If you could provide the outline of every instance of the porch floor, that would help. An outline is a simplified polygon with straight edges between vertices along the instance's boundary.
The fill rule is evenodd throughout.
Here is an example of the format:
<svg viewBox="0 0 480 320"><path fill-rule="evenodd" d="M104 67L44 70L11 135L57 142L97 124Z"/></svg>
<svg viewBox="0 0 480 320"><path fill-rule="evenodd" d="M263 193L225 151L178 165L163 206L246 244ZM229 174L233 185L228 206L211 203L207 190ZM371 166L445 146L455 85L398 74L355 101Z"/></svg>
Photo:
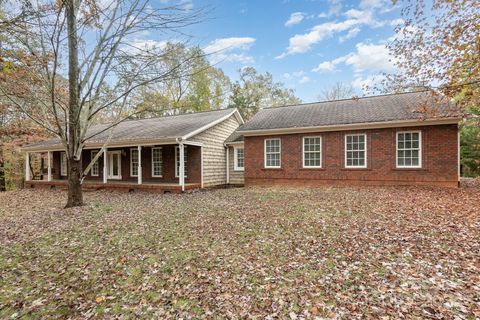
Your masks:
<svg viewBox="0 0 480 320"><path fill-rule="evenodd" d="M129 181L114 181L110 180L105 184L101 181L84 180L83 185L83 190L97 190L106 189L132 191L144 191L164 193L168 192L181 193L181 186L177 183L153 182L146 182L140 185L138 183ZM66 189L68 184L68 180L54 180L50 181L44 180L33 180L25 182L25 188L35 188L37 187L53 189ZM199 189L201 187L201 183L185 183L185 190Z"/></svg>

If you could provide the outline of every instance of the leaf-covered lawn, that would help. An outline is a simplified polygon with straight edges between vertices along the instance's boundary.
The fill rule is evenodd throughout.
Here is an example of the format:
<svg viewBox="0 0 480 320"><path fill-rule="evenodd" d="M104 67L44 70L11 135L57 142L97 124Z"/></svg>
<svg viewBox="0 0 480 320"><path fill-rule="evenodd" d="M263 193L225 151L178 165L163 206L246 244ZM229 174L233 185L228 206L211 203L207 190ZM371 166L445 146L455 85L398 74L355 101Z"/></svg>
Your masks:
<svg viewBox="0 0 480 320"><path fill-rule="evenodd" d="M55 191L27 190L0 194L0 318L20 317L97 318L109 317L132 318L316 318L391 318L474 319L480 316L480 188L451 189L402 187L372 188L252 188L219 190L180 195L131 194L108 192L86 192L87 207L63 210L66 193Z"/></svg>

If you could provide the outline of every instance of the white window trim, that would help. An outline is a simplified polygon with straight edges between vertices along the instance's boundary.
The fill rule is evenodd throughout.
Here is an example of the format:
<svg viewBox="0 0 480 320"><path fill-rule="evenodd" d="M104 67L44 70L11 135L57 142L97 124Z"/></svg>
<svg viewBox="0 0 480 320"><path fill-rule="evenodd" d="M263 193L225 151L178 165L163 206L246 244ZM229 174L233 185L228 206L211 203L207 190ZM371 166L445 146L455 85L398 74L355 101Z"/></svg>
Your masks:
<svg viewBox="0 0 480 320"><path fill-rule="evenodd" d="M238 157L237 153L239 149L242 149L244 153L244 147L242 146L234 146L234 171L244 171L244 166L243 167L239 167L237 161ZM245 152L243 156L244 165L245 165Z"/></svg>
<svg viewBox="0 0 480 320"><path fill-rule="evenodd" d="M322 151L322 137L320 136L304 136L302 139L302 168L309 169L322 168L322 156L323 158ZM320 151L319 149L320 155L320 165L318 166L305 166L305 139L307 138L319 138L320 140Z"/></svg>
<svg viewBox="0 0 480 320"><path fill-rule="evenodd" d="M395 155L396 159L396 168L422 168L422 132L419 130L415 130L411 131L398 131L396 134L396 151ZM399 134L403 134L406 133L418 133L419 135L419 165L399 165L398 160L398 140Z"/></svg>
<svg viewBox="0 0 480 320"><path fill-rule="evenodd" d="M90 171L92 177L98 177L99 175L99 165L98 158L96 162L92 164L92 167ZM93 160L96 155L99 151L97 150L92 150L91 153L91 160ZM95 165L96 163L97 165L97 174L93 174L93 168Z"/></svg>
<svg viewBox="0 0 480 320"><path fill-rule="evenodd" d="M179 146L175 146L175 177L178 178L179 178L179 176L177 164L178 160ZM187 156L187 147L188 146L184 145L184 158L186 158ZM184 171L186 172L186 163L185 161L184 167ZM185 178L187 178L187 176L185 173L184 177ZM187 159L188 162L188 157Z"/></svg>
<svg viewBox="0 0 480 320"><path fill-rule="evenodd" d="M66 156L66 152L61 152L60 155L60 175L64 177L68 175L68 166L67 164L68 160ZM63 159L65 156L65 166Z"/></svg>
<svg viewBox="0 0 480 320"><path fill-rule="evenodd" d="M266 138L268 139L264 139L264 168L281 168L281 158L282 160L281 151L281 139L279 138ZM267 163L267 158L266 145L268 140L278 140L279 142L279 166L268 166Z"/></svg>
<svg viewBox="0 0 480 320"><path fill-rule="evenodd" d="M163 176L163 151L162 147L152 147L151 150L151 173L152 177L158 178L162 178ZM154 172L154 159L153 154L155 149L159 150L157 149L161 150L162 158L162 174L160 175L155 175Z"/></svg>
<svg viewBox="0 0 480 320"><path fill-rule="evenodd" d="M135 167L131 164L133 164L133 159L132 161L133 156L133 152L131 151L136 151L138 154L138 148L130 148L130 177L138 177L138 174L134 175L133 172L133 167ZM139 157L137 154L137 171L138 169L138 161ZM153 162L152 164L152 171L153 169ZM153 155L152 157L152 163L153 161Z"/></svg>
<svg viewBox="0 0 480 320"><path fill-rule="evenodd" d="M345 168L367 168L368 162L368 146L367 135L368 134L365 133L361 134L345 134L344 141L344 162ZM364 136L364 141L365 149L363 150L365 153L365 164L362 166L347 165L347 137L349 136ZM363 151L361 150L354 150L357 151Z"/></svg>

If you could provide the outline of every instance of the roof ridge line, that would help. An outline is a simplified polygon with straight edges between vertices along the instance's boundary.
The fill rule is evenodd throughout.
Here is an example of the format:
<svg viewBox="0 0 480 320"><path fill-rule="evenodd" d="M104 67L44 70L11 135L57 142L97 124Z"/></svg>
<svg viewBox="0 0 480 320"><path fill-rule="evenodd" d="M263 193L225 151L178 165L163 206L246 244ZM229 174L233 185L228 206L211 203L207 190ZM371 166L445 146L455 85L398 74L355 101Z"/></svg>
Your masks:
<svg viewBox="0 0 480 320"><path fill-rule="evenodd" d="M189 115L200 114L216 112L225 111L231 109L232 111L238 108L227 108L229 107L215 110L208 110L193 112L189 113L185 113L174 115L169 115L154 117L149 118L135 119L127 118L120 123L123 123L133 121L143 121L148 120L161 119ZM107 125L112 123L110 122L104 122L106 123L101 123L95 124L93 125Z"/></svg>

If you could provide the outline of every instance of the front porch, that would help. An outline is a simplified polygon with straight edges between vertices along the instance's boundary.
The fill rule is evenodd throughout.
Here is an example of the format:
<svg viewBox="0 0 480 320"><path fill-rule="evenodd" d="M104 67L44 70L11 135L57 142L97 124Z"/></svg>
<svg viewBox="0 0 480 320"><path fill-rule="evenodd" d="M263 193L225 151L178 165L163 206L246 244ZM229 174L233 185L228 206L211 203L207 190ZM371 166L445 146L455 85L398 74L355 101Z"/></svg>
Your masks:
<svg viewBox="0 0 480 320"><path fill-rule="evenodd" d="M135 192L139 191L163 193L182 193L182 187L176 183L154 182L149 182L140 184L127 181L108 181L106 184L101 181L84 180L83 185L83 190L102 190L106 189L111 190L117 190L129 192ZM25 182L25 188L33 188L56 189L64 190L68 188L68 180L54 180L50 181L44 180L31 180ZM197 189L201 188L200 183L185 183L184 191Z"/></svg>
<svg viewBox="0 0 480 320"><path fill-rule="evenodd" d="M113 189L131 191L172 192L180 192L203 187L203 149L202 144L184 143L176 144L162 144L135 146L113 146L102 148L88 148L83 150L81 156L82 168L86 173L83 183L83 188L96 190L103 189ZM45 188L68 188L68 165L65 152L57 150L27 153L26 164L25 187L30 188L40 187ZM32 168L30 158L36 156L40 166L36 173Z"/></svg>

